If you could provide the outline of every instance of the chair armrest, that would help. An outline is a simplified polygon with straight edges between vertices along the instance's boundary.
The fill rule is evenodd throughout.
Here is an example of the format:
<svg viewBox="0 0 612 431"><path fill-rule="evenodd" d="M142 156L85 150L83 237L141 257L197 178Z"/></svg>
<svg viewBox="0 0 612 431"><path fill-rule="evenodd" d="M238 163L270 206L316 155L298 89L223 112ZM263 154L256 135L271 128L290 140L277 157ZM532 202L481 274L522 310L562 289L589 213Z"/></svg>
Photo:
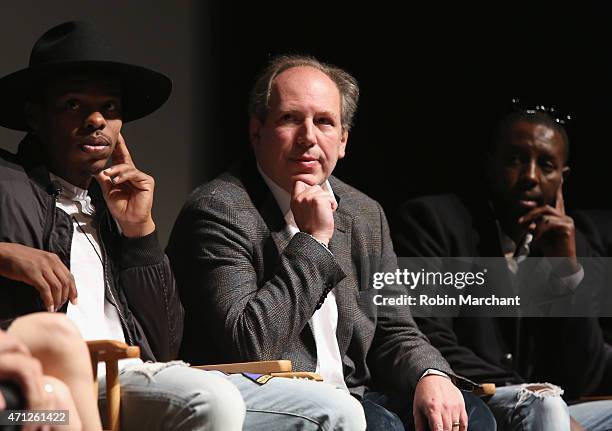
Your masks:
<svg viewBox="0 0 612 431"><path fill-rule="evenodd" d="M306 379L318 381L324 381L320 375L313 372L292 372L292 364L290 360L277 360L275 361L260 361L237 363L191 366L193 368L210 371L212 370L224 372L229 374L236 373L249 373L269 375L273 377L293 378L300 379Z"/></svg>
<svg viewBox="0 0 612 431"><path fill-rule="evenodd" d="M93 361L95 355L96 362L103 361L113 361L128 358L136 358L140 357L140 348L137 346L129 346L122 342L114 340L95 340L86 342Z"/></svg>
<svg viewBox="0 0 612 431"><path fill-rule="evenodd" d="M477 385L472 391L473 394L477 396L487 396L494 395L496 392L496 385L493 383L484 383Z"/></svg>
<svg viewBox="0 0 612 431"><path fill-rule="evenodd" d="M305 379L317 381L322 382L323 378L319 374L312 372L273 372L270 376L277 377L289 378L300 379Z"/></svg>
<svg viewBox="0 0 612 431"><path fill-rule="evenodd" d="M290 360L277 360L275 361L261 361L237 363L207 365L193 366L192 368L204 370L214 370L224 372L229 374L246 372L248 373L267 374L287 372L292 372L292 365Z"/></svg>

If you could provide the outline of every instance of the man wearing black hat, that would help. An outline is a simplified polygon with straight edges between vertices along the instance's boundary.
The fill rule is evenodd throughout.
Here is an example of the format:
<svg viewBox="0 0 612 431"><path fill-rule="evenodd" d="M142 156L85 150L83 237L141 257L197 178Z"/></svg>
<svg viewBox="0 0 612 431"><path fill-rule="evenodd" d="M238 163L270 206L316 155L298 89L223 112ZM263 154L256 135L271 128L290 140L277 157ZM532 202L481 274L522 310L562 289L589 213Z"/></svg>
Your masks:
<svg viewBox="0 0 612 431"><path fill-rule="evenodd" d="M355 400L325 402L324 386L306 387L301 383L284 379L282 384L246 386L242 375L229 376L192 369L179 362L160 363L175 359L183 332L183 312L170 266L159 244L151 214L154 179L136 168L120 132L123 122L139 119L158 109L167 99L172 88L169 78L148 69L114 61L109 48L90 24L72 21L52 28L39 39L32 50L29 67L0 79L0 125L27 132L16 155L0 151L0 323L3 328L20 315L44 310L64 312L74 321L85 339L116 339L140 347L143 361L121 366L123 429L242 429L246 405L257 413L246 415L246 429L266 429L277 418L297 426L316 424L326 428L355 423L360 407ZM242 396L235 386L241 386Z"/></svg>

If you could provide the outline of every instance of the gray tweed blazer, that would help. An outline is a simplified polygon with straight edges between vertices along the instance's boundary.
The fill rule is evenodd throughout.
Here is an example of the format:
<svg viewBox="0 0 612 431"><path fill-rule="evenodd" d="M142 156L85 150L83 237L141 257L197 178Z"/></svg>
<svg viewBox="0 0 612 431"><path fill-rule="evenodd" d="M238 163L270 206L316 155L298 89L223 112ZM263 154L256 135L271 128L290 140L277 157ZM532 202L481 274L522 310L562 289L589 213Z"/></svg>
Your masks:
<svg viewBox="0 0 612 431"><path fill-rule="evenodd" d="M307 234L299 233L291 238L278 205L251 160L238 165L192 192L176 221L167 250L173 267L186 313L185 329L181 352L181 358L194 363L287 359L292 360L295 370L314 371L316 366L316 346L308 321L332 288L335 292L338 308L337 336L346 384L352 393L362 395L365 389L384 390L410 394L423 371L431 367L452 374L449 365L416 326L407 308L394 307L392 312L381 312L370 299L373 272L396 271L396 258L391 243L387 221L380 204L334 177L329 179L339 204L334 216L335 232L327 250Z"/></svg>

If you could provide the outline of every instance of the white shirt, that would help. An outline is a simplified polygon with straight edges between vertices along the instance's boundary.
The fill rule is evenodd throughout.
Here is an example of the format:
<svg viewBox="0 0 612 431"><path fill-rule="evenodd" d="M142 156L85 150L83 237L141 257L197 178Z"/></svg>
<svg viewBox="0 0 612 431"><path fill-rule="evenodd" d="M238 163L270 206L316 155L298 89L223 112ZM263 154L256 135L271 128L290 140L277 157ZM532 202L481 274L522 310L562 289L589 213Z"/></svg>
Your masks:
<svg viewBox="0 0 612 431"><path fill-rule="evenodd" d="M59 177L50 173L51 180L61 183L61 191L56 205L70 216L73 226L73 233L70 254L70 270L74 277L78 295L77 305L68 302L67 315L75 324L85 340L110 339L126 342L117 309L105 299L105 293L104 272L99 241L94 223L95 210L87 191L71 184ZM104 367L99 367L99 373L104 374Z"/></svg>
<svg viewBox="0 0 612 431"><path fill-rule="evenodd" d="M342 360L340 354L336 333L338 318L338 310L335 295L332 289L328 294L322 306L313 315L309 321L315 341L317 354L316 372L322 376L324 381L344 390L348 390L344 381ZM296 224L290 208L291 197L289 193L264 174L258 163L257 167L265 182L271 191L287 223L286 227L291 237L300 231ZM335 200L330 183L326 180L322 187Z"/></svg>

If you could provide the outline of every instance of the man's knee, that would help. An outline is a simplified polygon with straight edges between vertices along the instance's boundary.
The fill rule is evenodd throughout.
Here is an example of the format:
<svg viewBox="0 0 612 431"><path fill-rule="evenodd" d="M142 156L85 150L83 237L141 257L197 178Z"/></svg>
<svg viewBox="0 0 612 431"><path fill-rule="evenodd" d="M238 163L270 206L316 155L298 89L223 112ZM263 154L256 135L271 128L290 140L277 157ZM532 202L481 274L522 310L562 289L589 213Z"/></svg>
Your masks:
<svg viewBox="0 0 612 431"><path fill-rule="evenodd" d="M332 417L336 417L337 424L345 425L331 429L366 430L366 420L363 407L359 401L349 394L336 389L336 393L329 398L330 402L329 408L332 413Z"/></svg>
<svg viewBox="0 0 612 431"><path fill-rule="evenodd" d="M246 413L246 409L244 401L240 393L236 387L224 377L213 375L207 377L207 384L189 404L189 407L195 410L199 410L206 422L210 424L210 430L241 430Z"/></svg>
<svg viewBox="0 0 612 431"><path fill-rule="evenodd" d="M294 381L283 381L287 386L291 384L291 390L287 389L286 401L301 409L305 416L309 417L320 423L322 429L335 430L365 430L366 424L364 409L360 402L349 393L328 384L309 381Z"/></svg>
<svg viewBox="0 0 612 431"><path fill-rule="evenodd" d="M561 397L563 390L558 386L547 383L537 384L526 384L521 387L519 398L522 401L529 400L532 408L536 412L535 414L546 417L559 417L568 415L568 408L566 403Z"/></svg>
<svg viewBox="0 0 612 431"><path fill-rule="evenodd" d="M122 395L122 410L126 417L137 417L139 427L154 429L163 421L165 429L182 430L196 429L237 431L242 429L246 408L241 395L237 388L223 376L214 373L193 369L180 362L170 363L147 363L127 367L121 375ZM140 413L144 410L151 412L144 423ZM104 391L101 387L101 407L105 404Z"/></svg>

